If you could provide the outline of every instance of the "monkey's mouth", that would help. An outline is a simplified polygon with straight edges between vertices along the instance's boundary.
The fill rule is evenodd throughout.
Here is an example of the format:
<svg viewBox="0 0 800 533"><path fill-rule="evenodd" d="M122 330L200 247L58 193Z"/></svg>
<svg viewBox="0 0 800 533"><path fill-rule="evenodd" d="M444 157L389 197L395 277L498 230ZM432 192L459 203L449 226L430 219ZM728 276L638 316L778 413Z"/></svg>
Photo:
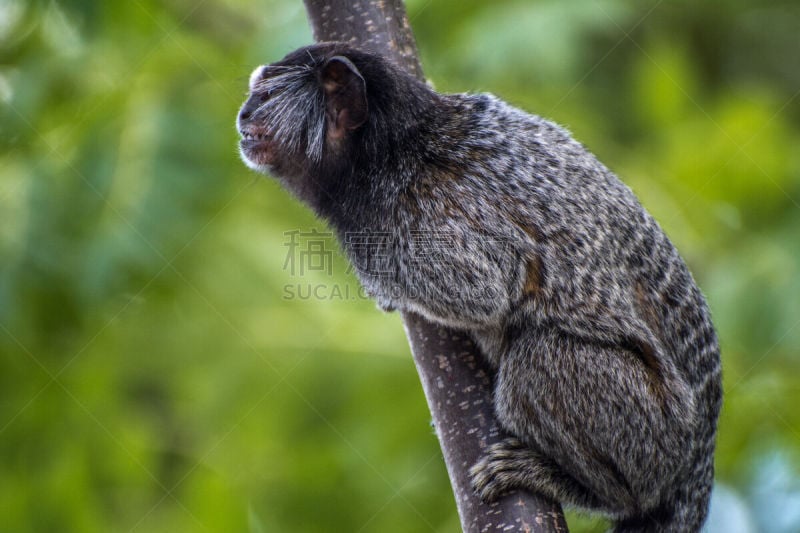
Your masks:
<svg viewBox="0 0 800 533"><path fill-rule="evenodd" d="M252 163L256 165L268 165L272 163L272 137L268 134L266 130L259 128L244 128L239 131L241 138L239 144L241 153L246 163Z"/></svg>
<svg viewBox="0 0 800 533"><path fill-rule="evenodd" d="M261 129L242 129L239 133L242 138L240 142L241 146L255 146L259 144L265 143L271 140L271 138L265 130Z"/></svg>

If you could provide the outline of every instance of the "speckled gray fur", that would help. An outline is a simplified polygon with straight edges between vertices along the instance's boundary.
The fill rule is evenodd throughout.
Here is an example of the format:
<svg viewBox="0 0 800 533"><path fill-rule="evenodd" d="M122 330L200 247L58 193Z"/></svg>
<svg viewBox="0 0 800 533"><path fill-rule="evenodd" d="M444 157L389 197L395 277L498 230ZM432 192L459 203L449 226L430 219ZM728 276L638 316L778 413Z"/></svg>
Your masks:
<svg viewBox="0 0 800 533"><path fill-rule="evenodd" d="M303 84L296 79L275 94L265 95L260 88L270 86L268 70L256 70L238 125L243 134L262 143L243 147L243 157L252 168L273 174L335 228L364 285L382 307L413 311L439 323L469 331L497 372L494 399L497 418L513 438L492 448L472 470L474 486L487 501L511 489L528 489L568 504L600 512L615 519L615 531L698 532L705 518L713 481L713 456L721 393L719 350L706 302L677 251L628 187L560 126L515 108L490 95L440 95L380 58L340 44L328 43L300 49L276 64L273 72L302 64L291 72L309 76ZM294 113L324 107L326 140L319 154L319 123ZM268 97L314 101L313 105L264 105ZM332 57L346 57L332 83L328 69ZM290 127L295 128L286 143L279 136ZM279 115L270 109L294 110Z"/></svg>

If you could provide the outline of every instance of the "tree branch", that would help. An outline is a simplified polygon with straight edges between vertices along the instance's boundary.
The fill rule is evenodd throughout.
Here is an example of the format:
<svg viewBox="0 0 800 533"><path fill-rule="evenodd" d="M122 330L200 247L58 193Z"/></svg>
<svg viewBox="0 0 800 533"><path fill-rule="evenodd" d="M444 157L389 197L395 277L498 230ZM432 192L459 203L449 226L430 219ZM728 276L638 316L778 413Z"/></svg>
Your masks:
<svg viewBox="0 0 800 533"><path fill-rule="evenodd" d="M471 489L468 472L486 447L505 437L494 416L492 400L492 372L466 334L435 325L417 315L405 313L403 318L415 361L440 442L456 500L463 531L469 533L496 531L537 533L566 532L567 527L559 504L525 492L514 492L487 506ZM315 41L343 41L384 55L420 79L423 75L414 40L402 0L304 0Z"/></svg>
<svg viewBox="0 0 800 533"><path fill-rule="evenodd" d="M315 41L337 41L348 42L358 47L378 53L389 58L421 80L424 78L413 35L402 0L304 0Z"/></svg>

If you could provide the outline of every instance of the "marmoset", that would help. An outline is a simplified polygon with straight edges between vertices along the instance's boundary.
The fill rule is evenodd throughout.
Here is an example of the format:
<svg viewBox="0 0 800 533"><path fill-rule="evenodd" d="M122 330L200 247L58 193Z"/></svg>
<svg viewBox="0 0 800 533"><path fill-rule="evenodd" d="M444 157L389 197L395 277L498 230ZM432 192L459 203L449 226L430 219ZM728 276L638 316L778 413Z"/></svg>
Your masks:
<svg viewBox="0 0 800 533"><path fill-rule="evenodd" d="M237 116L241 155L249 167L274 176L332 226L367 292L383 307L418 313L435 322L469 332L495 372L494 407L499 423L512 437L490 448L471 470L474 487L486 502L514 489L533 491L566 504L603 513L615 521L615 531L697 532L705 520L713 481L713 452L722 392L719 347L706 302L677 250L627 187L561 126L515 108L489 94L439 94L386 59L341 43L321 43L294 51L276 63L256 68L249 81L249 96Z"/></svg>

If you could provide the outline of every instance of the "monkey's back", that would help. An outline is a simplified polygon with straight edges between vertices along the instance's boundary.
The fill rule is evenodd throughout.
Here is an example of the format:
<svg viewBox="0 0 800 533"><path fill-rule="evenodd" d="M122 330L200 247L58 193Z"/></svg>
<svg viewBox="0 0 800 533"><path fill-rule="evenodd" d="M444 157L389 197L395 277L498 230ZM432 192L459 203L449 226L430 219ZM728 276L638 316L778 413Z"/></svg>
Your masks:
<svg viewBox="0 0 800 533"><path fill-rule="evenodd" d="M706 301L676 248L630 189L559 125L517 109L489 95L455 95L475 109L469 125L471 133L453 144L459 147L450 155L466 183L449 185L451 199L466 195L468 203L478 203L483 210L497 210L497 216L467 213L488 234L522 237L519 253L536 253L541 263L536 311L543 315L555 312L560 320L576 314L633 316L645 323L662 342L691 383L698 386L719 374L718 346Z"/></svg>

